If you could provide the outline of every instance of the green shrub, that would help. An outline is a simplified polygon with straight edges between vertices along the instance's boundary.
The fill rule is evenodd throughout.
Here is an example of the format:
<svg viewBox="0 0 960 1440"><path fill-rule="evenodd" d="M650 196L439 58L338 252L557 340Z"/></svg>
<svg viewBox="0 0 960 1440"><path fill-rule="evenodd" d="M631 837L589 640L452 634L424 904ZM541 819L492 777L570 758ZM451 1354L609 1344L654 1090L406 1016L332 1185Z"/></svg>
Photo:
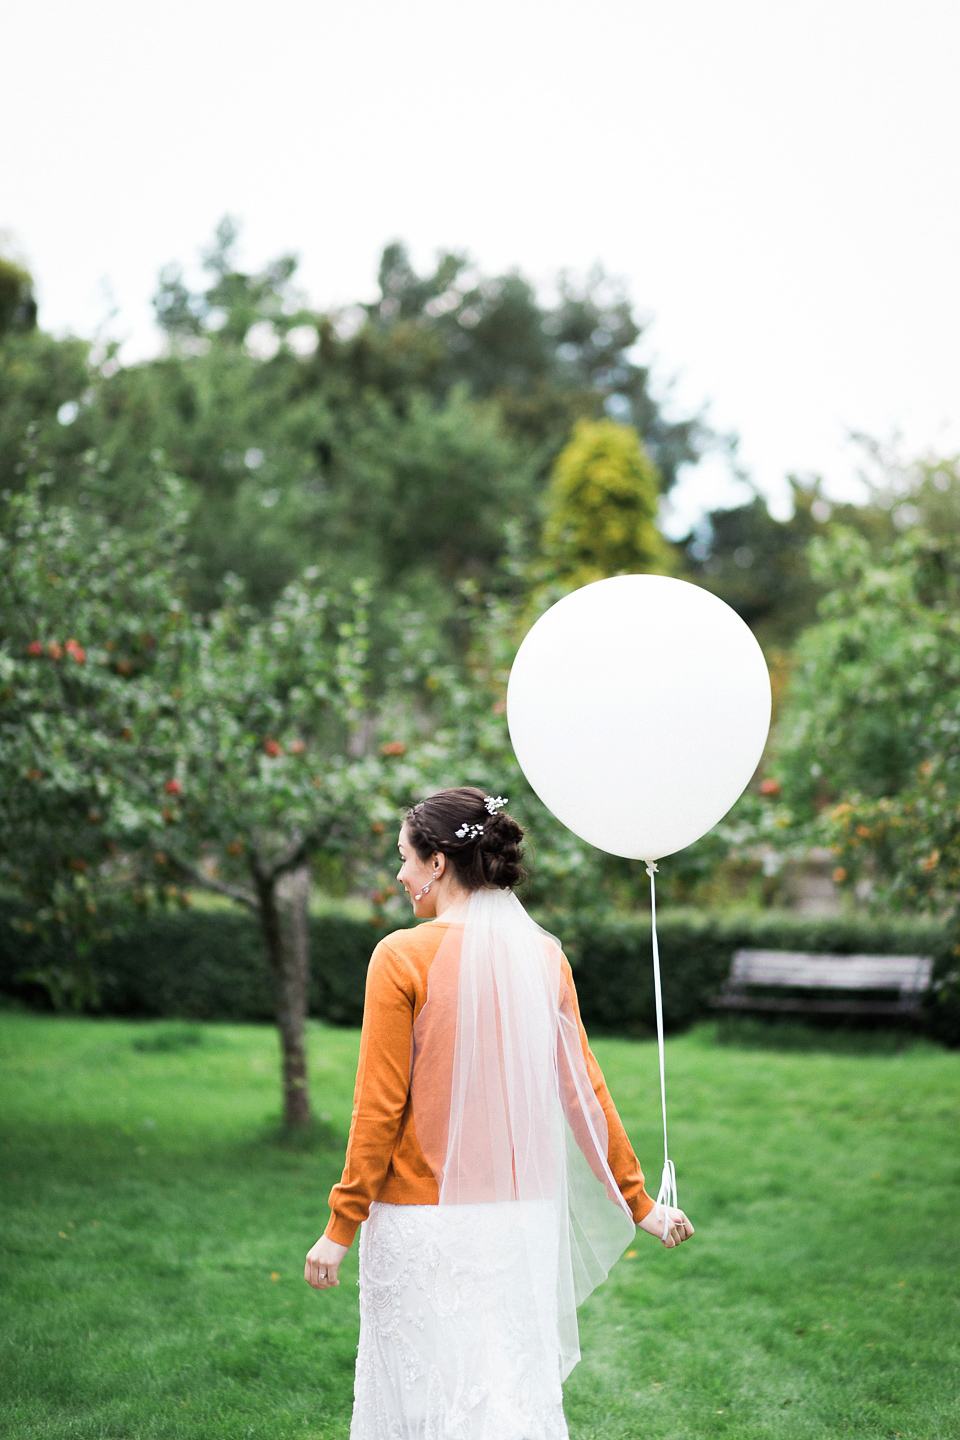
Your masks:
<svg viewBox="0 0 960 1440"><path fill-rule="evenodd" d="M948 1044L960 1044L960 993L952 927L923 919L807 916L788 912L722 914L668 908L661 912L658 925L666 1028L677 1032L705 1013L728 972L735 949L746 947L833 953L920 953L935 957L935 984L925 1011L926 1029ZM257 923L241 911L200 910L154 914L132 920L124 933L89 957L99 988L101 1013L185 1020L267 1021L273 1018L272 982ZM583 912L542 916L544 925L561 939L574 969L583 1019L589 1031L648 1034L655 1024L649 917L642 913L628 917ZM311 1014L338 1025L357 1026L361 1021L366 968L372 948L389 929L337 913L311 917ZM0 912L0 991L35 1004L50 1004L39 984L17 978L22 972L43 968L39 945L10 926L10 904Z"/></svg>

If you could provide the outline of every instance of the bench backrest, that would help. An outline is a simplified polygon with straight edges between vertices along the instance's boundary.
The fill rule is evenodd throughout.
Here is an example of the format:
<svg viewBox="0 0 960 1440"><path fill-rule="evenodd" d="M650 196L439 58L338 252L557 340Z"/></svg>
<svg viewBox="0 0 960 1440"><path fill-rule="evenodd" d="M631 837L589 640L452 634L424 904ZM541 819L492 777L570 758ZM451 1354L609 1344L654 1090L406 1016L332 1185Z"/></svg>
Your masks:
<svg viewBox="0 0 960 1440"><path fill-rule="evenodd" d="M930 957L885 955L881 956L859 955L841 956L779 951L739 950L735 954L728 984L739 985L790 986L806 988L856 990L898 990L902 995L922 993L929 984L933 961Z"/></svg>

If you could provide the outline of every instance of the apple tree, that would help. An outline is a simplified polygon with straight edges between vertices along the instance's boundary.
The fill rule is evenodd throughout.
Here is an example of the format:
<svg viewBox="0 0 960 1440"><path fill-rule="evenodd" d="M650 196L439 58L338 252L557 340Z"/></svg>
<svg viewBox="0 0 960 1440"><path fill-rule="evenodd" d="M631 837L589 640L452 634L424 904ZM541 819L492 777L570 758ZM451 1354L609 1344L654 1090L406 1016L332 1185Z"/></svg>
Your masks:
<svg viewBox="0 0 960 1440"><path fill-rule="evenodd" d="M43 935L50 961L37 974L57 1003L96 1004L96 972L89 954L130 902L188 903L190 887L203 886L249 909L258 919L275 980L276 1011L282 1051L285 1124L304 1124L309 1116L304 1034L308 971L306 922L311 858L320 851L347 851L369 827L364 814L378 780L378 761L363 755L366 617L363 585L330 595L313 569L287 587L265 615L245 603L239 582L228 581L223 603L209 615L190 614L184 603L180 549L184 518L176 482L158 477L157 522L145 539L111 526L98 503L95 464L71 507L51 503L40 481L3 500L0 578L0 814L3 824L0 882L25 906L20 924Z"/></svg>
<svg viewBox="0 0 960 1440"><path fill-rule="evenodd" d="M169 874L176 884L205 887L248 909L258 919L275 980L276 1013L283 1058L284 1123L302 1126L309 1118L304 1032L309 979L307 919L311 858L319 852L349 852L368 827L363 817L378 779L378 761L362 756L367 641L364 587L356 583L346 596L331 597L310 569L261 616L245 603L239 582L230 583L225 603L207 619L189 618L158 669L153 703L128 715L130 770L119 820L148 842L156 875Z"/></svg>

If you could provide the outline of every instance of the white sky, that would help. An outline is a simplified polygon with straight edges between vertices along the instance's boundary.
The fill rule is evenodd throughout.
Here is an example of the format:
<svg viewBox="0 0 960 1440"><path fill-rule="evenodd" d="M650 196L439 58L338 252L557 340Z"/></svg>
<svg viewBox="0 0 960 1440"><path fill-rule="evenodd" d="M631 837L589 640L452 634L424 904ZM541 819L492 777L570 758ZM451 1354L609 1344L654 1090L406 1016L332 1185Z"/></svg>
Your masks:
<svg viewBox="0 0 960 1440"><path fill-rule="evenodd" d="M303 286L317 305L369 297L382 243L404 237L423 266L439 247L466 248L488 272L516 266L545 286L562 266L582 272L596 260L626 279L639 309L653 318L643 352L685 408L707 403L714 425L740 433L742 463L781 507L786 471L821 471L835 494L850 492L856 457L845 438L849 429L903 434L907 450L960 450L960 166L960 7L952 0L600 0L470 0L271 0L33 0L5 10L0 120L0 223L37 276L45 326L91 334L115 305L111 332L125 336L130 358L155 347L148 306L158 268L171 258L191 263L225 211L244 223L243 261L254 266L288 248L301 254ZM716 463L686 480L680 509L734 501L736 488Z"/></svg>

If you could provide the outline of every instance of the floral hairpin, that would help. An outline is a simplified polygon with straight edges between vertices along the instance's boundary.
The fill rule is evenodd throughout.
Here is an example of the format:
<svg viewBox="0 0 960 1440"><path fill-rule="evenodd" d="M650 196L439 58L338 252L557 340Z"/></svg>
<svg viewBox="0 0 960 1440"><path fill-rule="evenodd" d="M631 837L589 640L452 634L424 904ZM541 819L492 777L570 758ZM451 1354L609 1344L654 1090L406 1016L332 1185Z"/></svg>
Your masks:
<svg viewBox="0 0 960 1440"><path fill-rule="evenodd" d="M508 798L500 796L495 797L491 796L487 796L483 798L485 806L490 815L494 815L508 804Z"/></svg>
<svg viewBox="0 0 960 1440"><path fill-rule="evenodd" d="M483 834L484 828L484 824L474 824L470 825L465 823L455 833L456 838L467 839L477 839Z"/></svg>

